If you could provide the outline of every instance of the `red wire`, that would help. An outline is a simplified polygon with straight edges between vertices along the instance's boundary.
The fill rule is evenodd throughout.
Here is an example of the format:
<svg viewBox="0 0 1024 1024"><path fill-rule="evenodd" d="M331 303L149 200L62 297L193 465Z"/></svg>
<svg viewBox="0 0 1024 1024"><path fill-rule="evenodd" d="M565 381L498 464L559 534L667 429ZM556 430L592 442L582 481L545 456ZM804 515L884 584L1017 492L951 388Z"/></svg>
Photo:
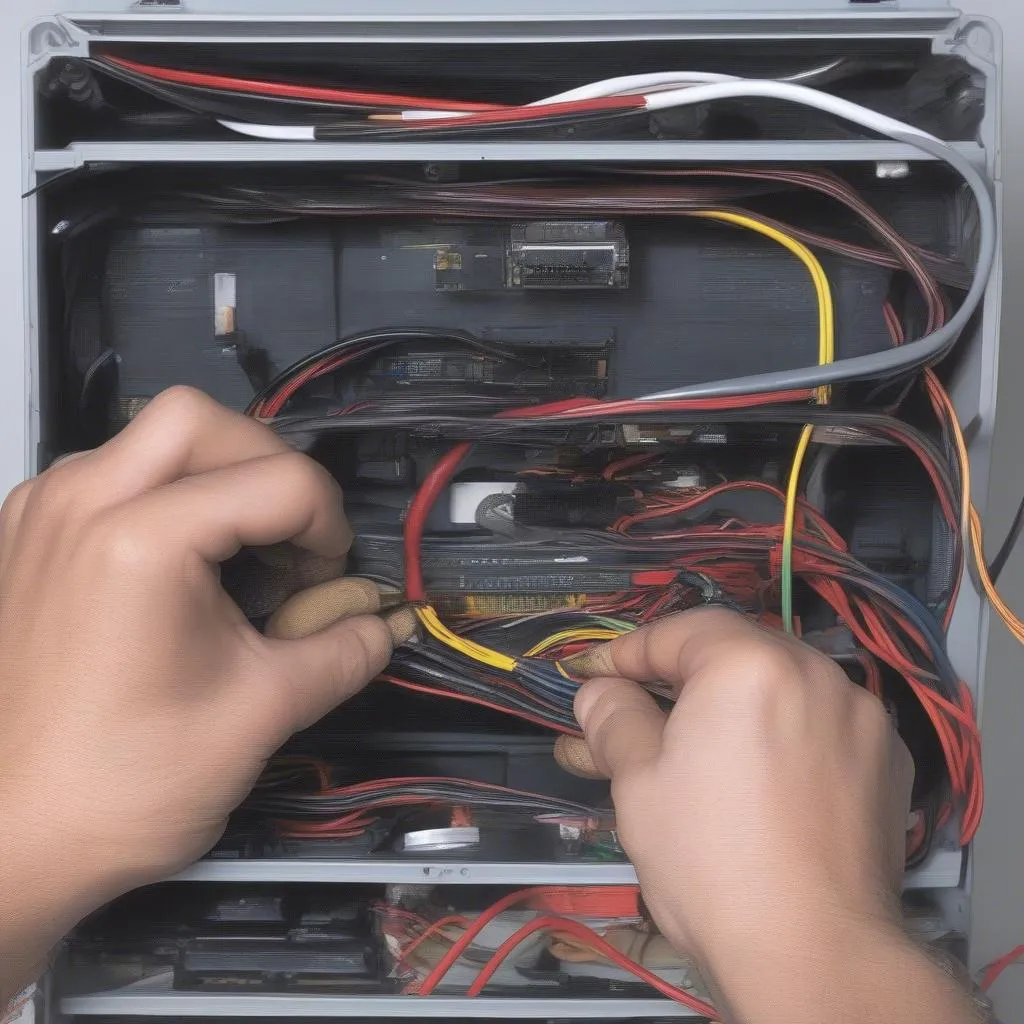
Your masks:
<svg viewBox="0 0 1024 1024"><path fill-rule="evenodd" d="M472 442L463 442L453 448L436 463L417 493L407 513L404 540L406 579L406 596L410 602L426 602L427 596L422 570L421 548L427 520L434 505L455 474L459 465L472 448ZM570 399L544 405L506 410L496 416L500 419L512 419L546 415L557 415L583 406L590 408L601 403L590 399Z"/></svg>
<svg viewBox="0 0 1024 1024"><path fill-rule="evenodd" d="M390 684L415 692L452 699L480 706L522 719L550 730L577 737L583 734L581 730L568 728L549 721L541 717L519 709L508 707L473 696L446 690L442 690L408 681L389 675L382 675L380 679Z"/></svg>
<svg viewBox="0 0 1024 1024"><path fill-rule="evenodd" d="M368 92L256 80L153 66L113 56L105 56L104 59L121 68L146 77L175 84L258 95L274 98L282 98L374 107L415 108L476 112L494 111L504 109L498 105L463 101L453 101L384 93Z"/></svg>
<svg viewBox="0 0 1024 1024"><path fill-rule="evenodd" d="M460 915L449 915L435 921L421 934L415 938L403 948L398 959L399 964L407 960L415 950L429 938L446 928L455 925L460 926L464 929L470 925L470 919Z"/></svg>
<svg viewBox="0 0 1024 1024"><path fill-rule="evenodd" d="M606 402L594 399L573 399L542 405L506 410L496 415L495 419L527 419L539 417L550 417L567 420L593 416L597 412L615 415L634 412L653 413L669 411L712 411L792 401L807 398L811 393L802 391L695 401L643 402L633 400ZM434 505L455 474L459 465L472 448L472 442L463 442L453 448L437 462L423 483L410 506L406 519L404 542L406 578L406 594L410 602L422 602L428 600L422 571L421 548L427 520Z"/></svg>
<svg viewBox="0 0 1024 1024"><path fill-rule="evenodd" d="M473 446L470 442L463 442L453 448L437 462L419 489L407 513L404 534L406 590L409 602L421 602L427 599L426 589L422 569L421 548L427 520L434 505L455 474L458 467Z"/></svg>
<svg viewBox="0 0 1024 1024"><path fill-rule="evenodd" d="M993 961L985 970L979 986L982 991L987 991L1009 966L1013 965L1024 956L1024 943L1016 947L1008 953Z"/></svg>
<svg viewBox="0 0 1024 1024"><path fill-rule="evenodd" d="M585 942L593 950L646 983L666 997L688 1007L703 1016L713 1019L718 1018L714 1007L689 993L670 984L651 971L627 957L592 929L580 922L569 919L545 915L529 922L507 939L497 950L467 991L468 997L475 997L480 994L504 961L526 939L538 931L545 930L556 930Z"/></svg>
<svg viewBox="0 0 1024 1024"><path fill-rule="evenodd" d="M480 914L422 981L416 985L416 992L421 995L430 995L452 967L462 956L481 932L499 915L506 910L533 897L549 892L552 887L534 887L507 894Z"/></svg>
<svg viewBox="0 0 1024 1024"><path fill-rule="evenodd" d="M642 95L614 96L542 105L492 109L459 117L422 119L402 122L400 126L412 132L440 128L481 126L504 123L517 123L575 114L585 114L621 110L642 110L646 108L646 101Z"/></svg>

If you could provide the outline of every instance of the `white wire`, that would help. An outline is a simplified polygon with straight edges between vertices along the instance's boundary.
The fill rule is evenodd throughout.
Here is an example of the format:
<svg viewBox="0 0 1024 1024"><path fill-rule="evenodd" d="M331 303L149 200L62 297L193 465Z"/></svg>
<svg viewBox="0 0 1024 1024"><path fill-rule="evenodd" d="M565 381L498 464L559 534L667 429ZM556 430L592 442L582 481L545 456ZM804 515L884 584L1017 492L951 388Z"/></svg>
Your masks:
<svg viewBox="0 0 1024 1024"><path fill-rule="evenodd" d="M743 81L735 75L682 71L678 72L660 72L617 77L586 85L533 102L527 106L540 106L558 103L635 94L674 86L680 88L699 85Z"/></svg>
<svg viewBox="0 0 1024 1024"><path fill-rule="evenodd" d="M693 72L661 72L619 77L589 84L526 104L528 108L594 99L642 94L649 90L658 91L701 85L741 81L737 76L713 73ZM472 112L416 109L402 111L402 119L408 121L467 116Z"/></svg>
<svg viewBox="0 0 1024 1024"><path fill-rule="evenodd" d="M402 120L409 121L466 117L475 112L469 111L453 111L437 110L411 109L401 111Z"/></svg>
<svg viewBox="0 0 1024 1024"><path fill-rule="evenodd" d="M218 123L224 127L239 134L258 139L280 141L316 141L316 128L312 126L288 125L264 125L219 119Z"/></svg>
<svg viewBox="0 0 1024 1024"><path fill-rule="evenodd" d="M742 79L729 82L688 87L645 95L645 109L654 111L736 98L770 98L798 104L823 111L889 137L897 135L902 139L909 135L919 136L937 143L942 141L927 132L839 97L802 85L780 81Z"/></svg>
<svg viewBox="0 0 1024 1024"><path fill-rule="evenodd" d="M644 401L683 398L699 398L811 388L846 380L873 379L911 369L941 357L954 344L983 299L998 251L998 223L991 185L955 147L918 128L846 100L793 82L740 79L731 81L691 85L643 95L645 110L654 111L727 99L756 97L775 99L817 109L917 149L949 165L966 181L978 205L978 252L974 278L967 295L949 322L928 336L893 350L842 359L824 367L817 365L702 383L642 397ZM223 126L251 137L282 140L316 140L315 126L265 126L222 121ZM634 88L638 75L621 80L611 80L585 88Z"/></svg>
<svg viewBox="0 0 1024 1024"><path fill-rule="evenodd" d="M849 101L809 87L784 81L741 79L735 77L692 72L664 72L608 79L535 102L532 107L619 95L637 94L633 90L655 87L657 91L642 94L648 111L655 111L728 99L758 97L782 100L817 109L889 137L896 133L902 138L913 135L940 142L936 137L917 128ZM258 138L295 141L315 139L315 129L311 126L261 126L221 120L221 124L236 132ZM422 120L466 116L468 112L409 110L401 113L402 120ZM670 83L692 78L693 84L669 88Z"/></svg>

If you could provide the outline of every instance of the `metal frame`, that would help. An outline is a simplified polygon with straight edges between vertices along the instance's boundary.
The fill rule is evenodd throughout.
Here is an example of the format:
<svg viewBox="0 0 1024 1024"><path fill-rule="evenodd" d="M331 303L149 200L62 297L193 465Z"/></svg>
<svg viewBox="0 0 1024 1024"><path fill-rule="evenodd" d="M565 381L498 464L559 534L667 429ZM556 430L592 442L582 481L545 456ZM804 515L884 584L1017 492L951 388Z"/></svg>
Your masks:
<svg viewBox="0 0 1024 1024"><path fill-rule="evenodd" d="M274 142L233 140L221 142L82 142L57 150L36 150L32 157L32 170L39 175L79 169L90 164L111 163L136 165L155 164L416 162L427 163L481 161L514 163L556 161L562 162L621 161L657 163L786 162L864 162L882 165L931 161L935 159L907 144L883 141L759 142L631 142L618 144L606 142L580 142L569 145L558 142ZM983 168L987 154L979 144L966 142L956 145L961 153Z"/></svg>
<svg viewBox="0 0 1024 1024"><path fill-rule="evenodd" d="M60 1012L68 1016L152 1016L185 1017L208 1016L239 1017L272 1016L402 1018L508 1018L523 1019L555 1017L561 1019L689 1018L697 1015L684 1006L661 999L598 998L578 999L552 998L473 998L438 996L426 998L395 996L342 996L299 994L249 994L174 992L169 975L159 975L120 989L63 999Z"/></svg>
<svg viewBox="0 0 1024 1024"><path fill-rule="evenodd" d="M898 10L885 2L853 5L845 0L787 0L784 11L765 11L763 0L716 0L714 14L679 11L679 0L647 0L640 12L623 14L620 1L523 0L512 15L483 0L376 0L373 15L335 13L332 0L248 0L246 15L218 13L219 0L190 0L157 8L142 4L129 10L109 0L107 12L46 17L27 29L23 47L25 83L53 56L84 56L94 44L132 39L164 43L178 41L237 42L524 42L661 39L926 38L935 52L957 53L987 74L990 97L980 142L958 147L999 184L998 115L999 34L991 23L928 0L901 0ZM279 143L242 140L198 143L79 143L60 150L36 150L33 90L28 87L23 108L26 145L23 180L26 193L56 173L73 172L92 163L191 164L490 161L789 162L915 163L928 157L901 144L868 141L768 143L521 143ZM128 989L64 1000L62 1012L89 1015L247 1016L595 1017L686 1016L689 1012L660 1000L434 999L412 1003L399 997L236 996L177 993L148 982ZM428 882L447 884L619 884L636 879L628 865L468 864L375 859L363 861L208 861L187 870L176 881L373 883ZM987 492L998 358L999 289L992 284L977 337L970 340L952 391L963 422L973 422L972 459L976 501L983 510ZM42 431L39 385L39 245L36 200L26 199L29 444L25 469L33 472ZM950 656L981 699L989 614L972 588L964 588L950 635ZM968 913L960 851L940 849L926 867L908 879L908 887L949 889L947 904L965 927Z"/></svg>
<svg viewBox="0 0 1024 1024"><path fill-rule="evenodd" d="M170 880L177 882L284 882L305 883L310 882L380 884L389 883L467 885L538 885L538 873L543 872L541 884L608 885L636 884L637 876L631 865L560 862L540 864L529 862L508 862L428 861L381 857L350 861L304 859L204 860ZM961 883L964 853L954 846L945 846L935 850L928 862L905 878L905 890L953 888Z"/></svg>

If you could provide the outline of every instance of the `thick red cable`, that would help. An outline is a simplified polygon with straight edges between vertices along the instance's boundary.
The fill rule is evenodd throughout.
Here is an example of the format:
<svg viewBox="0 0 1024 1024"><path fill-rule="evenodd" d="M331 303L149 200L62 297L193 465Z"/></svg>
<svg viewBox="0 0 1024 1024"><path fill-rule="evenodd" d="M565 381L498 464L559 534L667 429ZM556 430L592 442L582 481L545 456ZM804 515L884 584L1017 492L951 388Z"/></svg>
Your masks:
<svg viewBox="0 0 1024 1024"><path fill-rule="evenodd" d="M482 912L422 981L416 985L416 992L421 995L430 995L452 967L461 957L487 925L503 912L518 904L548 891L548 887L533 887L508 894Z"/></svg>
<svg viewBox="0 0 1024 1024"><path fill-rule="evenodd" d="M472 448L472 442L463 442L453 448L437 462L417 493L407 512L404 535L406 597L411 602L424 602L427 598L425 583L422 571L421 547L429 514L438 499L450 482L462 461ZM497 415L497 419L514 419L542 415L557 415L582 407L600 406L600 402L590 399L571 399L543 405L507 410Z"/></svg>
<svg viewBox="0 0 1024 1024"><path fill-rule="evenodd" d="M498 111L505 108L492 104L428 98L267 81L161 67L140 63L120 57L105 55L104 60L122 69L144 77L173 84L256 95L272 98L294 99L343 105L405 109L409 108L474 112Z"/></svg>
<svg viewBox="0 0 1024 1024"><path fill-rule="evenodd" d="M628 96L615 96L540 105L493 109L451 118L438 117L403 121L399 123L402 128L411 132L432 130L441 128L476 127L507 123L521 123L558 117L630 110L640 111L646 109L646 102L643 96L632 95ZM433 109L441 109L436 104ZM383 122L395 124L399 122Z"/></svg>
<svg viewBox="0 0 1024 1024"><path fill-rule="evenodd" d="M618 415L625 413L649 413L691 411L712 411L765 404L773 404L807 398L811 393L802 391L711 400L653 402L627 401L605 402L594 399L570 399L549 404L511 409L497 414L496 419L528 419L542 417L570 420L593 415L597 412ZM459 466L472 447L472 442L463 442L454 447L438 461L423 483L409 508L406 518L404 537L406 596L410 602L423 602L428 598L422 570L421 547L430 511L454 476Z"/></svg>
<svg viewBox="0 0 1024 1024"><path fill-rule="evenodd" d="M991 963L985 970L979 986L983 991L987 991L1008 967L1019 961L1024 955L1024 945L1023 943Z"/></svg>
<svg viewBox="0 0 1024 1024"><path fill-rule="evenodd" d="M686 991L670 984L653 972L625 956L596 932L579 921L551 916L543 916L530 921L511 936L501 945L467 991L468 997L476 997L481 993L501 965L521 943L540 930L553 930L570 935L584 942L601 956L632 974L671 1000L686 1006L698 1013L713 1020L718 1018L714 1007Z"/></svg>

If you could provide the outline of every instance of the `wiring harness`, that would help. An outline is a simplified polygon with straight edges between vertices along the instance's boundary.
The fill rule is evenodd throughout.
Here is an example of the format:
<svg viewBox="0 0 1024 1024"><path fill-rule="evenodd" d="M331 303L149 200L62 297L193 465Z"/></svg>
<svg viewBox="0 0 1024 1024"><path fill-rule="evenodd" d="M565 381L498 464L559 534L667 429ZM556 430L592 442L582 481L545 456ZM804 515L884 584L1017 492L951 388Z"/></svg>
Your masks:
<svg viewBox="0 0 1024 1024"><path fill-rule="evenodd" d="M276 833L285 838L358 838L383 819L393 822L409 811L440 808L449 810L482 809L490 813L490 821L525 822L553 825L567 824L592 831L611 820L607 811L568 800L465 779L420 776L377 779L351 784L335 784L330 767L319 760L299 758L279 758L267 769L253 797L246 804L247 809L270 818Z"/></svg>
<svg viewBox="0 0 1024 1024"><path fill-rule="evenodd" d="M694 601L684 583L696 575L725 599L759 597L763 616L777 591L781 627L797 632L793 585L799 579L829 605L857 638L864 664L884 665L903 679L928 715L944 754L952 798L938 818L959 812L964 843L975 834L982 811L980 752L971 694L951 666L944 643L967 550L980 586L1018 638L1024 640L1024 626L998 595L985 566L980 518L971 504L967 447L951 403L931 365L955 343L983 296L995 251L995 221L989 186L956 149L910 126L799 85L669 73L600 83L524 107L477 109L407 103L408 97L331 97L328 101L384 108L403 130L468 129L587 111L649 110L751 95L812 106L914 147L948 164L968 184L976 203L979 246L973 275L955 261L910 244L843 180L828 172L788 168L606 169L572 177L442 184L362 177L345 189L243 185L210 189L200 183L178 194L228 219L270 215L285 218L425 213L456 218L592 215L696 218L760 235L783 247L806 268L817 298L819 329L818 366L671 389L634 399L569 399L516 407L509 396L373 399L312 416L302 412L301 397L307 385L340 372L394 344L438 338L501 358L510 354L459 331L390 328L353 336L290 367L256 396L249 411L288 434L395 428L459 440L427 474L405 517L405 591L424 629L421 642L400 652L385 678L395 685L496 708L559 731L576 732L572 701L577 685L563 661L579 644L604 640ZM781 507L777 526L732 519L705 525L691 521L708 499L699 493L679 503L660 498L600 538L610 549L665 552L663 567L678 585L657 600L636 592L547 621L552 633L520 643L543 619L448 625L430 603L421 557L427 520L438 499L455 477L475 441L516 439L547 444L599 425L696 422L711 415L718 420L797 427L785 488L770 490ZM830 430L909 449L932 479L949 536L950 580L942 599L930 608L851 556L843 540L801 496L805 459ZM910 339L903 317L888 300L882 310L893 344L889 351L837 360L831 285L813 249L904 271L924 306L923 335ZM759 199L781 188L809 191L841 204L874 237L876 247L825 236L764 214ZM891 412L909 395L923 394L938 421L938 442L884 412L833 412L831 387L863 379L874 387L869 404L894 393ZM941 284L965 293L954 308ZM153 68L122 67L122 71L160 77ZM864 681L885 694L874 667ZM723 487L759 486L739 480Z"/></svg>
<svg viewBox="0 0 1024 1024"><path fill-rule="evenodd" d="M308 96L308 100L359 108L383 108L388 112L369 116L386 118L393 127L368 130L420 134L450 131L458 134L534 124L560 118L613 117L754 97L810 108L911 147L949 165L969 187L977 205L979 236L976 271L966 297L949 322L897 350L846 359L837 364L765 373L673 389L650 398L697 398L814 388L849 380L873 379L920 367L942 357L953 346L981 303L996 258L997 220L991 186L971 163L953 146L920 129L827 93L793 82L737 78L733 76L682 71L624 77L593 83L522 106L466 109L464 105L426 101L403 111L409 98L345 94ZM249 95L290 93L285 98L300 99L301 86L278 85L139 64L108 55L97 59L107 71L153 84L170 83L180 87L209 88ZM257 124L221 121L227 128L261 138L295 140L331 137L315 125L261 126ZM353 127L343 124L332 131L351 138ZM353 130L358 134L367 130L365 121Z"/></svg>
<svg viewBox="0 0 1024 1024"><path fill-rule="evenodd" d="M521 907L534 913L482 961L476 955L472 961L477 974L466 994L472 998L481 994L504 963L527 941L541 933L571 938L607 962L623 969L627 974L700 1015L717 1020L715 1009L692 991L673 985L608 941L608 937L578 918L604 919L640 925L639 891L636 886L566 887L529 888L506 895L475 916L448 913L430 920L401 908L383 906L376 908L385 933L398 948L397 963L399 973L427 943L436 943L442 951L432 958L430 967L405 985L407 994L430 995L443 985L452 968L468 955L487 928L510 911Z"/></svg>

